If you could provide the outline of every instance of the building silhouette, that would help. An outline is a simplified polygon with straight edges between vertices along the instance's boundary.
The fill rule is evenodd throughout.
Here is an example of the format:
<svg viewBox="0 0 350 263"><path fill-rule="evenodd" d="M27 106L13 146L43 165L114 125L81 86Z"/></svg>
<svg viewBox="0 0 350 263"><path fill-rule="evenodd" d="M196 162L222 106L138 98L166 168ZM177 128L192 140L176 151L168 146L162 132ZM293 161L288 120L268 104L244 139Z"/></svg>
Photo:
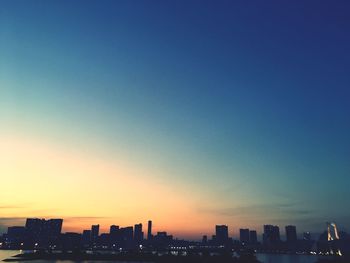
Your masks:
<svg viewBox="0 0 350 263"><path fill-rule="evenodd" d="M158 233L154 236L152 240L152 244L157 248L163 248L163 249L167 247L171 244L173 240L173 236L172 235L168 235L167 232L163 231L164 232L156 232Z"/></svg>
<svg viewBox="0 0 350 263"><path fill-rule="evenodd" d="M249 240L251 244L256 244L258 242L257 239L257 232L254 230L250 230L249 233Z"/></svg>
<svg viewBox="0 0 350 263"><path fill-rule="evenodd" d="M250 242L250 238L249 229L240 229L240 241L243 243L248 244Z"/></svg>
<svg viewBox="0 0 350 263"><path fill-rule="evenodd" d="M91 241L92 245L96 245L98 240L99 234L99 227L101 226L97 225L92 225L91 230Z"/></svg>
<svg viewBox="0 0 350 263"><path fill-rule="evenodd" d="M28 241L30 244L31 245L37 244L40 242L40 238L42 234L43 230L43 222L45 222L41 219L35 218L28 218L26 221L25 227L28 237Z"/></svg>
<svg viewBox="0 0 350 263"><path fill-rule="evenodd" d="M341 249L342 253L350 252L350 236L340 230L339 237L335 242L330 242L327 238L328 233L325 231L317 242L313 241L309 232L303 233L303 240L297 240L297 236L296 227L291 225L285 227L286 233L286 242L281 242L279 227L272 225L264 225L263 244L258 243L256 231L244 228L240 229L239 236L241 243L233 240L229 238L227 225L216 225L214 238L208 240L208 236L203 236L202 242L198 242L175 239L166 232L158 232L153 237L152 232L152 221L148 221L148 226L147 235L149 239L146 243L143 239L143 230L141 222L132 226L120 228L118 225L111 225L109 233L99 234L99 225L92 225L91 230L84 230L82 234L73 232L61 233L63 219L52 219L48 220L35 218L28 218L24 226L18 226L8 227L7 233L0 235L0 249L30 250L74 252L93 250L98 251L106 250L132 252L151 252L177 250L171 252L183 253L190 249L200 252L211 252L226 251L234 249L238 249L242 251L265 251L275 253L292 253L318 251L323 253L330 252L330 243L333 249Z"/></svg>
<svg viewBox="0 0 350 263"><path fill-rule="evenodd" d="M112 236L118 234L119 228L119 226L115 225L111 225L110 228L110 235Z"/></svg>
<svg viewBox="0 0 350 263"><path fill-rule="evenodd" d="M149 240L152 240L152 222L150 219L148 222L147 240L151 241Z"/></svg>
<svg viewBox="0 0 350 263"><path fill-rule="evenodd" d="M57 244L61 234L63 219L52 219L48 220L35 218L28 218L25 225L26 239L26 245L30 246L34 246L36 248L45 248L51 246L53 246Z"/></svg>
<svg viewBox="0 0 350 263"><path fill-rule="evenodd" d="M280 240L280 235L279 228L278 226L268 225L264 225L263 242L268 245L269 244L278 243Z"/></svg>
<svg viewBox="0 0 350 263"><path fill-rule="evenodd" d="M72 250L79 250L81 247L82 234L72 232L68 232L61 235L61 247L63 251Z"/></svg>
<svg viewBox="0 0 350 263"><path fill-rule="evenodd" d="M121 233L119 226L115 225L111 225L109 234L110 244L112 248L115 248L120 245L121 241Z"/></svg>
<svg viewBox="0 0 350 263"><path fill-rule="evenodd" d="M228 226L226 225L216 225L216 240L215 240L218 245L223 245L227 244L228 240Z"/></svg>
<svg viewBox="0 0 350 263"><path fill-rule="evenodd" d="M297 237L296 226L290 225L289 225L285 227L286 235L286 239L288 243L295 243L297 241Z"/></svg>
<svg viewBox="0 0 350 263"><path fill-rule="evenodd" d="M26 235L26 231L25 227L21 226L14 226L12 227L8 227L7 234L7 239L8 243L12 246L10 248L14 247L12 248L22 247L22 245L25 240Z"/></svg>
<svg viewBox="0 0 350 263"><path fill-rule="evenodd" d="M99 235L98 242L97 242L99 249L100 247L104 248L108 248L110 245L110 234L108 233L103 233Z"/></svg>
<svg viewBox="0 0 350 263"><path fill-rule="evenodd" d="M207 235L203 235L202 239L202 243L205 244L209 243L208 242L208 238Z"/></svg>
<svg viewBox="0 0 350 263"><path fill-rule="evenodd" d="M86 248L90 247L91 243L91 230L83 230L82 237L82 246Z"/></svg>
<svg viewBox="0 0 350 263"><path fill-rule="evenodd" d="M141 223L139 224L135 224L134 229L134 241L136 245L140 245L142 243L143 239L142 225Z"/></svg>
<svg viewBox="0 0 350 263"><path fill-rule="evenodd" d="M131 226L128 227L120 228L120 233L121 239L120 246L126 248L132 248L133 246L133 239L134 235L133 227Z"/></svg>

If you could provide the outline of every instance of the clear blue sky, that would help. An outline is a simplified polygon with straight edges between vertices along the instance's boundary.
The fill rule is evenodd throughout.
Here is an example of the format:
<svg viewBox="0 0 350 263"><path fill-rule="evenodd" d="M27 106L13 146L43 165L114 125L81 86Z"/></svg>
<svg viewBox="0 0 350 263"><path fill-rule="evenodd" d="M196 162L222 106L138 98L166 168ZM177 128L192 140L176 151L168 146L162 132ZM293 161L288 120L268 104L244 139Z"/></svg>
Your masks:
<svg viewBox="0 0 350 263"><path fill-rule="evenodd" d="M151 173L156 170L157 174L145 176L141 171L138 176L161 181L165 185L175 185L181 189L181 195L194 198L192 209L201 218L217 216L217 223L256 227L265 223L296 224L300 230L323 231L325 221L337 221L340 228L349 230L350 168L350 1L75 1L8 1L0 0L0 101L1 133L48 142L98 157L112 163L122 156L124 161ZM16 212L6 210L8 218L26 217L25 210ZM0 204L4 207L17 205L3 195ZM0 177L11 181L11 174L1 173Z"/></svg>

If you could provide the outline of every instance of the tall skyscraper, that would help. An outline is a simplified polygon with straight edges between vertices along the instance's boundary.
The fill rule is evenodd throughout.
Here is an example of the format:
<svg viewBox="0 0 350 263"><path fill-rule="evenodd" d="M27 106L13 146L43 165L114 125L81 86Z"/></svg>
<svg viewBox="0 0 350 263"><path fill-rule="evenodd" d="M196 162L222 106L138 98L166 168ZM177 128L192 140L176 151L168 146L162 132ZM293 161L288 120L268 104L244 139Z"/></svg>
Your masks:
<svg viewBox="0 0 350 263"><path fill-rule="evenodd" d="M110 228L110 243L114 249L118 244L120 244L121 240L121 234L119 226L115 225L111 225Z"/></svg>
<svg viewBox="0 0 350 263"><path fill-rule="evenodd" d="M240 229L240 240L241 242L246 244L249 243L250 240L249 235L249 229Z"/></svg>
<svg viewBox="0 0 350 263"><path fill-rule="evenodd" d="M257 232L254 230L250 230L249 235L249 239L251 244L256 244L257 242Z"/></svg>
<svg viewBox="0 0 350 263"><path fill-rule="evenodd" d="M278 226L268 225L264 225L264 227L263 240L265 244L275 243L280 241L280 235L279 228Z"/></svg>
<svg viewBox="0 0 350 263"><path fill-rule="evenodd" d="M110 235L114 235L117 234L118 230L119 232L119 227L120 226L112 225L110 227Z"/></svg>
<svg viewBox="0 0 350 263"><path fill-rule="evenodd" d="M82 237L82 243L83 247L89 247L91 243L91 230L83 230Z"/></svg>
<svg viewBox="0 0 350 263"><path fill-rule="evenodd" d="M290 225L289 225L285 227L286 234L286 238L288 243L293 243L297 241L297 237L296 226Z"/></svg>
<svg viewBox="0 0 350 263"><path fill-rule="evenodd" d="M27 218L26 221L25 227L30 240L31 240L32 243L37 243L39 242L41 233L42 233L44 220L36 218Z"/></svg>
<svg viewBox="0 0 350 263"><path fill-rule="evenodd" d="M47 237L47 241L46 241L48 245L52 245L54 244L56 245L60 237L61 231L62 229L63 219L51 219L44 222L44 226L43 235Z"/></svg>
<svg viewBox="0 0 350 263"><path fill-rule="evenodd" d="M130 227L120 228L121 240L121 246L126 248L130 248L133 247L133 239L134 235L133 228L131 225Z"/></svg>
<svg viewBox="0 0 350 263"><path fill-rule="evenodd" d="M143 239L142 225L141 223L139 224L135 224L134 229L134 240L136 245L140 245L142 243Z"/></svg>
<svg viewBox="0 0 350 263"><path fill-rule="evenodd" d="M152 238L152 222L150 219L148 222L147 240L151 240Z"/></svg>
<svg viewBox="0 0 350 263"><path fill-rule="evenodd" d="M99 225L92 225L91 230L91 238L92 244L96 244L97 241L99 236Z"/></svg>
<svg viewBox="0 0 350 263"><path fill-rule="evenodd" d="M227 243L228 239L228 226L226 225L216 225L216 241L218 245L225 245Z"/></svg>

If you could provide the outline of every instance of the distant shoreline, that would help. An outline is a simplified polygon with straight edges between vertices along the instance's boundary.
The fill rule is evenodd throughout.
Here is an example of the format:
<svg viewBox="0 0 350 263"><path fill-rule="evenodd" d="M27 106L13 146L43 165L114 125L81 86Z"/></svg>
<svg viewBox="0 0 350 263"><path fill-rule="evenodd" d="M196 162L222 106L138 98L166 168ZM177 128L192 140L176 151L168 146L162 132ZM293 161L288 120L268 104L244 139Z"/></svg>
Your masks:
<svg viewBox="0 0 350 263"><path fill-rule="evenodd" d="M19 254L11 258L3 260L5 262L31 261L34 260L54 260L91 261L119 261L142 262L167 263L177 262L178 263L218 263L216 262L225 263L261 263L255 257L254 255L245 255L238 258L232 256L228 254L211 256L207 255L203 256L195 255L180 256L170 255L157 255L150 253L131 253L109 254L90 254L78 252L79 253L55 253L38 252L34 253Z"/></svg>

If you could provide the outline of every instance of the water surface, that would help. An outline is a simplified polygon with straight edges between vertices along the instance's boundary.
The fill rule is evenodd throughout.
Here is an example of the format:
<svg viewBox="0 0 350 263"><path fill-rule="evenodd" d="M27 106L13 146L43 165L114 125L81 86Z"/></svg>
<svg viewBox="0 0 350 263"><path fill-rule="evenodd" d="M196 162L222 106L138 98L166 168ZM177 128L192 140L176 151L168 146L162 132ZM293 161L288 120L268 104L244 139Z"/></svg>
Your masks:
<svg viewBox="0 0 350 263"><path fill-rule="evenodd" d="M5 260L3 259L9 258L20 253L18 250L0 250L0 261Z"/></svg>
<svg viewBox="0 0 350 263"><path fill-rule="evenodd" d="M256 255L258 260L264 263L315 263L317 260L317 256L301 255L286 255L266 254L258 254ZM20 253L20 251L14 250L0 250L0 261L11 257ZM75 261L65 260L32 260L34 261L30 261L30 263L75 263ZM79 263L111 263L111 261L82 261ZM118 261L115 263L131 263L130 261L128 262L122 261ZM143 263L141 262L132 262L135 263ZM20 262L18 263L22 263L24 262Z"/></svg>
<svg viewBox="0 0 350 263"><path fill-rule="evenodd" d="M314 263L318 260L318 256L308 255L298 255L278 254L256 254L257 259L262 262L265 263Z"/></svg>

